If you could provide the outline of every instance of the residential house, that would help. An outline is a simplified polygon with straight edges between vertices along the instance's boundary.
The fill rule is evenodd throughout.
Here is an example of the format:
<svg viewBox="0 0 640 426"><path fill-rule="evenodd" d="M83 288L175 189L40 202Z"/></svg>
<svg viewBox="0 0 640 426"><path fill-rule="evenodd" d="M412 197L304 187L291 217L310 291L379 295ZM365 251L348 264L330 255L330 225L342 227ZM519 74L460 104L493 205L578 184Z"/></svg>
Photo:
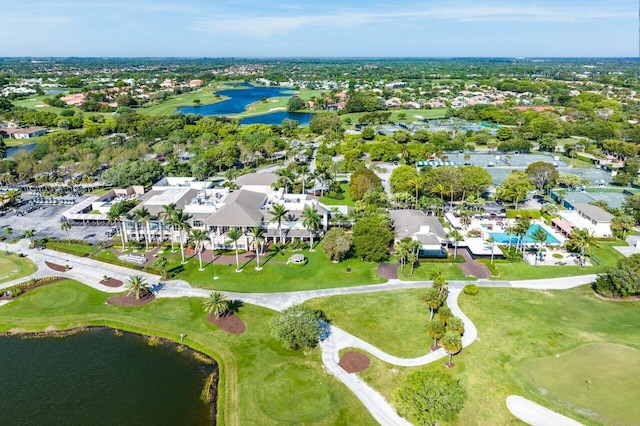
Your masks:
<svg viewBox="0 0 640 426"><path fill-rule="evenodd" d="M446 246L446 233L442 225L436 217L427 215L419 210L404 209L402 210L391 210L389 213L393 221L394 225L395 236L394 241L399 241L407 237L419 242L420 246L419 257L427 258L446 258L448 254Z"/></svg>

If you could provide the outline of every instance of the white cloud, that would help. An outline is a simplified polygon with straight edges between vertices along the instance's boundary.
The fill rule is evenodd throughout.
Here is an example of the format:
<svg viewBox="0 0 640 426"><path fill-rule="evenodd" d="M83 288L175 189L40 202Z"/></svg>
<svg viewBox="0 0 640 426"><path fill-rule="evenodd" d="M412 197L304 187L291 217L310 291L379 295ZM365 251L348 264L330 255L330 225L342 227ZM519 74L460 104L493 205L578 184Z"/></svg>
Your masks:
<svg viewBox="0 0 640 426"><path fill-rule="evenodd" d="M474 3L458 3L442 7L407 8L400 5L392 11L368 11L372 8L362 9L341 8L332 13L318 14L297 14L285 13L281 10L276 14L225 15L195 20L195 29L204 32L261 36L282 35L305 28L313 29L320 28L342 28L384 23L394 23L401 25L411 21L416 22L428 20L443 20L457 22L499 22L503 21L526 22L578 22L587 20L613 18L636 18L636 8L622 7L619 1L594 4L566 5L490 5Z"/></svg>

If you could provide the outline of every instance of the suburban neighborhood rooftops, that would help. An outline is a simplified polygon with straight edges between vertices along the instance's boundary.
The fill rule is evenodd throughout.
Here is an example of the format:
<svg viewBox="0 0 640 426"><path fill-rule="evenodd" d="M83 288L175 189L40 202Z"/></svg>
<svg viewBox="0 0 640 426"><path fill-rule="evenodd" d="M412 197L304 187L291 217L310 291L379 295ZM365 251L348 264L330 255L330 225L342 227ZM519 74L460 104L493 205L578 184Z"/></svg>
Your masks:
<svg viewBox="0 0 640 426"><path fill-rule="evenodd" d="M398 238L402 238L409 237L415 234L433 234L443 239L446 238L446 233L442 225L436 217L425 215L422 211L406 209L407 210L392 210L389 212L394 222L394 229ZM428 233L423 232L426 226L428 229Z"/></svg>

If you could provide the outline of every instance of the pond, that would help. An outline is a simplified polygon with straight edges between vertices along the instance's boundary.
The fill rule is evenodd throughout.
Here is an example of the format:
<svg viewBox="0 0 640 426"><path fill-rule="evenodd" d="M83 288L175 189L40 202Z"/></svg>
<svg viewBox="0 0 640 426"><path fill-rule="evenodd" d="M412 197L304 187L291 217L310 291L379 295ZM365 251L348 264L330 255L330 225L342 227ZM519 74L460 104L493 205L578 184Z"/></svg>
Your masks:
<svg viewBox="0 0 640 426"><path fill-rule="evenodd" d="M8 147L7 149L7 153L6 158L11 158L19 151L26 151L30 152L34 150L37 147L38 143L31 143L33 144L20 145L22 146Z"/></svg>
<svg viewBox="0 0 640 426"><path fill-rule="evenodd" d="M197 106L183 106L178 108L177 111L187 114L197 114L205 116L212 115L235 115L243 113L249 105L259 101L264 98L283 97L290 97L294 94L292 88L271 87L255 86L243 83L234 86L238 88L217 91L216 94L230 98L223 101L212 104ZM280 124L284 118L289 118L297 120L302 124L308 124L312 114L302 113L291 113L284 111L277 111L270 113L241 119L241 124Z"/></svg>
<svg viewBox="0 0 640 426"><path fill-rule="evenodd" d="M20 336L0 337L0 396L0 410L3 425L25 425L62 424L71 426L98 425L208 425L212 424L211 406L200 399L206 378L216 367L195 360L191 350L179 352L176 345L165 343L152 347L146 338L130 333L116 335L114 330L99 328L63 337L24 338Z"/></svg>

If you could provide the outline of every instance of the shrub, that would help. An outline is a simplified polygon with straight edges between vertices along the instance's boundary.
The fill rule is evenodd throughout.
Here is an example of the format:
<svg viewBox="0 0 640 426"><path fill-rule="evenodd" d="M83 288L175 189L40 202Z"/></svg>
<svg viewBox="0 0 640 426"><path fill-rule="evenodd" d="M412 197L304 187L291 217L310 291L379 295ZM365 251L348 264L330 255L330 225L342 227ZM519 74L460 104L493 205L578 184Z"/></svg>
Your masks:
<svg viewBox="0 0 640 426"><path fill-rule="evenodd" d="M477 285L473 284L469 284L465 286L463 290L464 294L468 295L473 296L477 295L479 292L479 288Z"/></svg>
<svg viewBox="0 0 640 426"><path fill-rule="evenodd" d="M553 253L552 256L553 258L558 259L563 259L564 256L562 254L558 253Z"/></svg>

